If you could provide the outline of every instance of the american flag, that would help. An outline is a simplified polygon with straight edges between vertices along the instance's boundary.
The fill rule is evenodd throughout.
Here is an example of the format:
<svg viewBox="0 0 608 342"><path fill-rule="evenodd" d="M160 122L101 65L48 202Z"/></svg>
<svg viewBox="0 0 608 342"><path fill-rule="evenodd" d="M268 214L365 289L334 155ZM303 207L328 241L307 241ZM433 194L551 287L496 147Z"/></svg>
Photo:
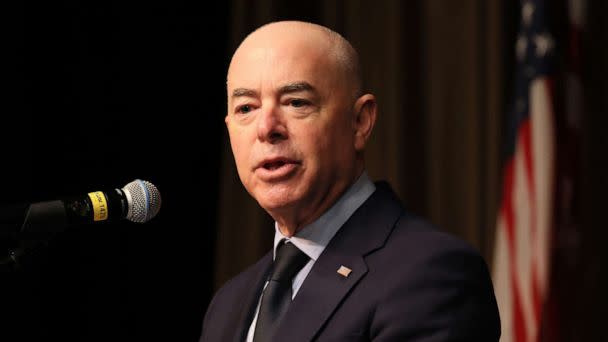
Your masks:
<svg viewBox="0 0 608 342"><path fill-rule="evenodd" d="M555 133L553 65L554 40L548 28L546 17L546 2L538 0L521 0L521 19L515 46L516 61L515 90L507 133L507 158L504 166L501 205L497 220L496 243L493 270L493 279L501 317L502 333L501 342L526 342L539 341L544 306L547 300L553 230L555 162Z"/></svg>

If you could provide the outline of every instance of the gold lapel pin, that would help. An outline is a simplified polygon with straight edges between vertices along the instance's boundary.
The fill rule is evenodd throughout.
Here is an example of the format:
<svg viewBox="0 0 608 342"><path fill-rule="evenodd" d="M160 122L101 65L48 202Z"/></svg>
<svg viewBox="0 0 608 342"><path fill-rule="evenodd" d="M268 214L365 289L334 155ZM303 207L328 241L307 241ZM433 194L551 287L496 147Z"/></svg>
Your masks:
<svg viewBox="0 0 608 342"><path fill-rule="evenodd" d="M339 269L338 268L337 273L341 275L346 278L346 277L350 276L349 275L352 271L351 269L346 267L342 265L341 265Z"/></svg>

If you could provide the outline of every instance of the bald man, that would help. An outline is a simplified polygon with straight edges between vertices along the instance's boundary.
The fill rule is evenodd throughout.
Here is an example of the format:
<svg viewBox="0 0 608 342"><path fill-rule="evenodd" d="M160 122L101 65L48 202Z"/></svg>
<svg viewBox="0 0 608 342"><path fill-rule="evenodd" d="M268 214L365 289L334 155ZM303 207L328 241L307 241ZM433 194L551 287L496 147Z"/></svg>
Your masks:
<svg viewBox="0 0 608 342"><path fill-rule="evenodd" d="M439 231L423 220L404 210L388 184L381 182L374 184L365 172L364 149L376 121L376 101L374 96L362 92L357 53L343 37L325 27L303 22L275 22L257 29L244 40L234 54L227 75L228 112L225 119L240 180L248 192L275 220L274 249L253 265L224 285L215 295L204 318L201 341L498 341L500 324L492 286L486 264L475 250L464 242Z"/></svg>

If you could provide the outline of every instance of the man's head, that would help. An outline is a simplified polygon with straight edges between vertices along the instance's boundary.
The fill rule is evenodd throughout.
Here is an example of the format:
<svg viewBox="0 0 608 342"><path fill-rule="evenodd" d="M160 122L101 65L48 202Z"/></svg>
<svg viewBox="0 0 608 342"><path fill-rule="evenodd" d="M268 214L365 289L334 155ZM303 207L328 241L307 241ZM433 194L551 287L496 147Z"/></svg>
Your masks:
<svg viewBox="0 0 608 342"><path fill-rule="evenodd" d="M362 95L357 54L349 43L337 33L319 25L294 21L268 24L251 33L241 44L233 56L227 76L228 112L225 119L240 179L247 190L276 221L284 234L291 235L303 226L313 221L329 208L363 171L363 149L374 125L376 114L375 97L370 94Z"/></svg>

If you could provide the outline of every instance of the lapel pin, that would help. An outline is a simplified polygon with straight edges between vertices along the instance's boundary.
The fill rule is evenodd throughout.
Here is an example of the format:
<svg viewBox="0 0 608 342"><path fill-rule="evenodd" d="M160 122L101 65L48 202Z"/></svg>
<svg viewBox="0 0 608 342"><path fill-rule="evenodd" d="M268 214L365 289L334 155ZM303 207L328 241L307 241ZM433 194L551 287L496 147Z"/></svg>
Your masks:
<svg viewBox="0 0 608 342"><path fill-rule="evenodd" d="M346 278L346 277L350 276L349 275L352 271L351 269L341 265L339 269L338 268L337 273L341 275Z"/></svg>

